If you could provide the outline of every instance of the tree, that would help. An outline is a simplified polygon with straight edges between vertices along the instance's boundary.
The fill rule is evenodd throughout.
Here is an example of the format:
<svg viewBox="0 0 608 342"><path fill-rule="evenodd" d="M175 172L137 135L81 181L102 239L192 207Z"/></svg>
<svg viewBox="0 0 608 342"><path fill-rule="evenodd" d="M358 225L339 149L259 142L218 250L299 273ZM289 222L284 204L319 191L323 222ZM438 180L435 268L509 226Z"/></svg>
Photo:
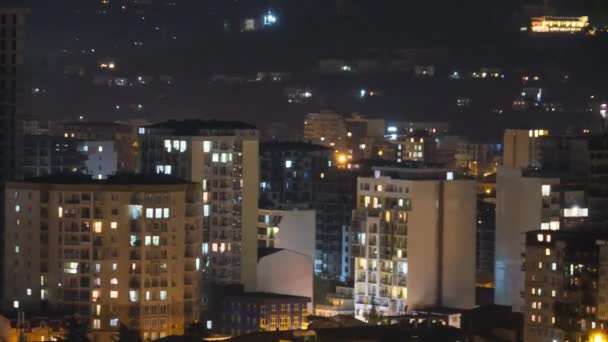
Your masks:
<svg viewBox="0 0 608 342"><path fill-rule="evenodd" d="M376 303L375 298L373 295L371 298L371 307L369 312L368 312L364 315L366 320L369 325L378 325L383 324L383 320L381 312L378 311L376 307Z"/></svg>
<svg viewBox="0 0 608 342"><path fill-rule="evenodd" d="M80 316L76 314L69 317L67 321L67 332L63 340L63 341L76 342L89 342L88 333L88 325L87 321Z"/></svg>
<svg viewBox="0 0 608 342"><path fill-rule="evenodd" d="M112 339L117 342L143 342L141 335L139 330L133 329L128 328L127 326L121 323L120 323L118 336L116 336Z"/></svg>

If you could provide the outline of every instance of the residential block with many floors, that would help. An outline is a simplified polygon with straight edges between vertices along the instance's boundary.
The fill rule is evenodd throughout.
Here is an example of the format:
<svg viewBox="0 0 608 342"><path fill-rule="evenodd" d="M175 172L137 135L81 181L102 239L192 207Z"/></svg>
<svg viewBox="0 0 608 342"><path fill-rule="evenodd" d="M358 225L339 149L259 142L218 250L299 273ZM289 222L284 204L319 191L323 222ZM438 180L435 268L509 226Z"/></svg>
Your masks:
<svg viewBox="0 0 608 342"><path fill-rule="evenodd" d="M152 340L174 334L182 334L187 323L197 321L199 316L202 262L201 255L202 238L200 185L163 177L124 176L101 180L93 180L77 176L49 176L26 182L9 182L5 189L6 231L3 243L6 266L3 285L4 293L2 304L6 310L36 312L42 306L71 314L76 313L88 319L91 333L97 341L108 341L117 333L120 324L141 331L143 338Z"/></svg>
<svg viewBox="0 0 608 342"><path fill-rule="evenodd" d="M475 303L476 186L473 180L455 179L453 172L440 169L412 169L383 167L374 169L374 177L358 177L357 207L353 214L351 249L354 265L355 317L363 320L373 305L383 316L391 316L426 307L447 306L457 308L472 308Z"/></svg>

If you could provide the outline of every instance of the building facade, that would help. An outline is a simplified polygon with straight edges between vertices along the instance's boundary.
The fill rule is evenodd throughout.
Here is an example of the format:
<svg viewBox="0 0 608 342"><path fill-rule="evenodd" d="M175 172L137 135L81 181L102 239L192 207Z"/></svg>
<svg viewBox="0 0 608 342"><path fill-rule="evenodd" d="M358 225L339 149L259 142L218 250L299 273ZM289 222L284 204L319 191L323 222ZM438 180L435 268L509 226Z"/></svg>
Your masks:
<svg viewBox="0 0 608 342"><path fill-rule="evenodd" d="M257 235L258 233L258 247L263 248L278 248L291 250L308 256L313 260L315 256L315 248L316 242L315 238L316 224L315 219L316 213L312 210L279 210L259 209Z"/></svg>
<svg viewBox="0 0 608 342"><path fill-rule="evenodd" d="M358 177L357 208L353 214L351 250L354 261L355 299L355 317L363 320L373 305L385 316L399 315L411 310L432 306L446 306L460 308L472 308L475 303L476 184L471 180L455 180L453 172L437 169L422 169L375 168L373 177Z"/></svg>
<svg viewBox="0 0 608 342"><path fill-rule="evenodd" d="M304 320L306 316L306 305L311 298L294 296L256 292L253 292L227 298L224 303L222 313L222 332L235 336L247 333L262 331L293 330L302 329L305 325Z"/></svg>
<svg viewBox="0 0 608 342"><path fill-rule="evenodd" d="M85 162L87 158L79 147L80 141L75 139L69 139L59 136L45 135L26 135L23 146L24 153L22 171L24 179L49 175L54 174L78 173L79 174L86 173Z"/></svg>
<svg viewBox="0 0 608 342"><path fill-rule="evenodd" d="M3 285L4 295L2 305L7 310L39 310L41 306L53 308L61 312L77 313L89 320L91 334L99 341L110 341L121 323L132 329L140 330L144 339L156 339L164 336L183 333L186 324L199 319L202 233L200 212L201 206L200 189L198 185L161 177L135 177L115 178L99 181L71 176L51 176L28 182L12 182L8 184L4 195L6 203L6 233L4 241L6 266Z"/></svg>
<svg viewBox="0 0 608 342"><path fill-rule="evenodd" d="M184 120L186 121L169 121L140 128L140 152L141 172L145 174L170 174L202 185L203 216L205 261L205 280L215 284L243 284L246 290L255 290L256 272L257 235L259 180L259 151L258 130L253 126L239 122L219 121Z"/></svg>

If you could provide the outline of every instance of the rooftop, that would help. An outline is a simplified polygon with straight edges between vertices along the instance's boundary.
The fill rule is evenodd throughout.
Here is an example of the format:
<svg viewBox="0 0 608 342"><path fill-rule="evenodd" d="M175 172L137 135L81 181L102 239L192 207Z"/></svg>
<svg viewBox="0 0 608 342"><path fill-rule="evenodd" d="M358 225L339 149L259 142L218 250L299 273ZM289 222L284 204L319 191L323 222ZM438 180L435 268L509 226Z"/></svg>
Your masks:
<svg viewBox="0 0 608 342"><path fill-rule="evenodd" d="M258 261L264 257L278 252L284 249L279 248L261 247L262 248L258 248Z"/></svg>
<svg viewBox="0 0 608 342"><path fill-rule="evenodd" d="M310 301L309 297L296 296L283 294L270 293L266 292L243 292L243 293L236 295L229 296L229 298L245 298L268 299L292 299L305 300Z"/></svg>
<svg viewBox="0 0 608 342"><path fill-rule="evenodd" d="M175 134L184 135L198 135L200 130L216 130L239 129L246 129L250 130L257 129L254 125L238 121L226 121L213 119L211 120L188 119L186 120L170 120L146 126L147 128L154 129L159 129L174 130Z"/></svg>
<svg viewBox="0 0 608 342"><path fill-rule="evenodd" d="M100 180L92 178L92 176L72 173L70 174L56 174L38 177L25 180L26 183L53 184L88 185L86 184L101 185L166 185L190 184L192 183L175 177L164 175L151 175L129 174L125 174L110 176L106 179Z"/></svg>
<svg viewBox="0 0 608 342"><path fill-rule="evenodd" d="M275 151L292 151L294 150L311 152L316 151L334 151L331 148L320 145L310 143L302 142L277 142L266 142L260 144L260 152Z"/></svg>

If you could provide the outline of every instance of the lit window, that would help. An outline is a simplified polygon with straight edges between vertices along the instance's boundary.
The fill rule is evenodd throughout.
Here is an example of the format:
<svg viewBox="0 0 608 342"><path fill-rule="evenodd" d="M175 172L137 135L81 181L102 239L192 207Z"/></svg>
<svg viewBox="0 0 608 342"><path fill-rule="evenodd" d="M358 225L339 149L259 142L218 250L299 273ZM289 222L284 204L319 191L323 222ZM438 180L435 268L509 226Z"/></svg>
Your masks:
<svg viewBox="0 0 608 342"><path fill-rule="evenodd" d="M40 294L41 300L45 300L47 299L48 291L49 290L43 289L40 292Z"/></svg>
<svg viewBox="0 0 608 342"><path fill-rule="evenodd" d="M13 302L13 308L18 309L19 307L19 302L20 301L16 300L14 301Z"/></svg>
<svg viewBox="0 0 608 342"><path fill-rule="evenodd" d="M152 208L147 208L146 211L146 218L153 218L154 214L154 209Z"/></svg>
<svg viewBox="0 0 608 342"><path fill-rule="evenodd" d="M551 242L551 235L546 235L546 240L547 242Z"/></svg>
<svg viewBox="0 0 608 342"><path fill-rule="evenodd" d="M150 291L146 291L145 294L145 300L148 301L150 300Z"/></svg>
<svg viewBox="0 0 608 342"><path fill-rule="evenodd" d="M98 221L97 220L94 224L94 232L97 233L101 233L102 231L102 222Z"/></svg>
<svg viewBox="0 0 608 342"><path fill-rule="evenodd" d="M208 243L203 243L202 246L202 254L207 255L209 251L209 247Z"/></svg>
<svg viewBox="0 0 608 342"><path fill-rule="evenodd" d="M91 294L92 301L94 301L94 302L98 300L100 296L100 292L97 290L93 290Z"/></svg>
<svg viewBox="0 0 608 342"><path fill-rule="evenodd" d="M542 185L541 190L542 196L550 196L551 190L551 185Z"/></svg>
<svg viewBox="0 0 608 342"><path fill-rule="evenodd" d="M293 164L292 160L286 160L285 163L285 167L287 168L291 168Z"/></svg>
<svg viewBox="0 0 608 342"><path fill-rule="evenodd" d="M564 209L564 217L587 217L588 215L588 209L586 208L582 208L574 207L572 208L568 208Z"/></svg>
<svg viewBox="0 0 608 342"><path fill-rule="evenodd" d="M99 145L101 146L98 146L98 152L103 152L103 146Z"/></svg>
<svg viewBox="0 0 608 342"><path fill-rule="evenodd" d="M16 204L18 205L15 205L15 212L19 213L20 211L20 205Z"/></svg>
<svg viewBox="0 0 608 342"><path fill-rule="evenodd" d="M112 278L110 282L112 285L117 285L118 283L118 279L116 278Z"/></svg>
<svg viewBox="0 0 608 342"><path fill-rule="evenodd" d="M541 262L538 263L538 268L541 269L542 269L543 265L543 263Z"/></svg>
<svg viewBox="0 0 608 342"><path fill-rule="evenodd" d="M212 156L212 162L219 162L219 154L217 153L213 153Z"/></svg>
<svg viewBox="0 0 608 342"><path fill-rule="evenodd" d="M205 217L208 217L210 214L210 206L208 205L204 205L203 208L203 213Z"/></svg>
<svg viewBox="0 0 608 342"><path fill-rule="evenodd" d="M166 219L170 217L170 209L168 208L164 208L163 211L163 218L165 218Z"/></svg>
<svg viewBox="0 0 608 342"><path fill-rule="evenodd" d="M167 300L167 291L163 290L161 290L160 293L160 300L163 301Z"/></svg>
<svg viewBox="0 0 608 342"><path fill-rule="evenodd" d="M62 207L58 207L58 217L61 218L62 218L63 214L63 209Z"/></svg>
<svg viewBox="0 0 608 342"><path fill-rule="evenodd" d="M152 244L155 246L159 246L160 244L160 237L158 236L153 236L152 239Z"/></svg>
<svg viewBox="0 0 608 342"><path fill-rule="evenodd" d="M116 299L117 297L118 299L118 291L110 291L110 298Z"/></svg>
<svg viewBox="0 0 608 342"><path fill-rule="evenodd" d="M174 140L173 143L173 149L178 150L180 149L180 141L178 140Z"/></svg>
<svg viewBox="0 0 608 342"><path fill-rule="evenodd" d="M531 320L532 322L536 322L536 315L531 315Z"/></svg>
<svg viewBox="0 0 608 342"><path fill-rule="evenodd" d="M145 236L145 244L146 246L150 246L151 244L151 236Z"/></svg>
<svg viewBox="0 0 608 342"><path fill-rule="evenodd" d="M544 235L542 234L538 234L537 236L537 240L540 242L544 241Z"/></svg>
<svg viewBox="0 0 608 342"><path fill-rule="evenodd" d="M140 135L146 134L145 133L145 129L144 127L140 127L138 131Z"/></svg>
<svg viewBox="0 0 608 342"><path fill-rule="evenodd" d="M446 180L448 180L449 181L454 179L454 173L452 172L447 172L446 176Z"/></svg>
<svg viewBox="0 0 608 342"><path fill-rule="evenodd" d="M29 297L30 296L32 295L32 290L31 288L27 288L26 293Z"/></svg>
<svg viewBox="0 0 608 342"><path fill-rule="evenodd" d="M112 270L115 271L117 270L118 264L117 263L113 263L112 266Z"/></svg>
<svg viewBox="0 0 608 342"><path fill-rule="evenodd" d="M548 223L541 223L541 228L539 229L544 230L549 230L550 228L550 224Z"/></svg>
<svg viewBox="0 0 608 342"><path fill-rule="evenodd" d="M171 152L172 151L172 147L171 142L170 140L165 140L164 143L165 148L167 152Z"/></svg>
<svg viewBox="0 0 608 342"><path fill-rule="evenodd" d="M551 296L554 297L556 297L556 290L552 290L551 292Z"/></svg>
<svg viewBox="0 0 608 342"><path fill-rule="evenodd" d="M14 250L16 254L20 253L20 246L18 245L16 245L14 249Z"/></svg>
<svg viewBox="0 0 608 342"><path fill-rule="evenodd" d="M94 319L93 322L93 329L99 330L100 328L101 330L101 323L100 319Z"/></svg>
<svg viewBox="0 0 608 342"><path fill-rule="evenodd" d="M552 270L555 271L557 269L555 261L553 264L552 262Z"/></svg>
<svg viewBox="0 0 608 342"><path fill-rule="evenodd" d="M162 218L162 208L156 208L155 211L155 218Z"/></svg>
<svg viewBox="0 0 608 342"><path fill-rule="evenodd" d="M550 224L550 230L559 230L560 228L560 222L558 221L551 221Z"/></svg>
<svg viewBox="0 0 608 342"><path fill-rule="evenodd" d="M137 236L135 235L131 235L130 238L130 245L132 246L136 246L137 240Z"/></svg>
<svg viewBox="0 0 608 342"><path fill-rule="evenodd" d="M218 247L217 243L212 243L212 252L216 252L218 251Z"/></svg>
<svg viewBox="0 0 608 342"><path fill-rule="evenodd" d="M113 221L114 222L111 222L110 228L113 229L117 229L117 222Z"/></svg>
<svg viewBox="0 0 608 342"><path fill-rule="evenodd" d="M207 153L211 151L211 141L204 141L203 144L203 152Z"/></svg>
<svg viewBox="0 0 608 342"><path fill-rule="evenodd" d="M551 254L551 250L548 248L545 249L545 254L546 256L550 256Z"/></svg>
<svg viewBox="0 0 608 342"><path fill-rule="evenodd" d="M133 302L137 302L138 300L138 294L137 290L131 290L129 294L130 301Z"/></svg>
<svg viewBox="0 0 608 342"><path fill-rule="evenodd" d="M185 141L180 141L180 146L179 151L183 153L184 152L187 150L187 142Z"/></svg>
<svg viewBox="0 0 608 342"><path fill-rule="evenodd" d="M118 327L118 319L116 318L112 318L114 319L110 319L110 326L116 327L117 325Z"/></svg>
<svg viewBox="0 0 608 342"><path fill-rule="evenodd" d="M172 173L172 166L170 165L166 165L165 168L164 173L167 175L171 175Z"/></svg>

